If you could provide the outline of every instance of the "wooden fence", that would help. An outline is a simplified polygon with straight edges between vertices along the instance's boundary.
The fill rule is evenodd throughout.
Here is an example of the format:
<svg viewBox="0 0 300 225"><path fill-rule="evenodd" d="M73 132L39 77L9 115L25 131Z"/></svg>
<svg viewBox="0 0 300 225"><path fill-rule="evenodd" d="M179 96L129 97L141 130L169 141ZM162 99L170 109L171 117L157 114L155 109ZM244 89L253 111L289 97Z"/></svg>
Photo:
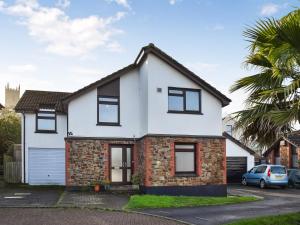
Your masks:
<svg viewBox="0 0 300 225"><path fill-rule="evenodd" d="M4 178L5 182L10 183L20 183L21 181L21 162L5 161L4 162Z"/></svg>

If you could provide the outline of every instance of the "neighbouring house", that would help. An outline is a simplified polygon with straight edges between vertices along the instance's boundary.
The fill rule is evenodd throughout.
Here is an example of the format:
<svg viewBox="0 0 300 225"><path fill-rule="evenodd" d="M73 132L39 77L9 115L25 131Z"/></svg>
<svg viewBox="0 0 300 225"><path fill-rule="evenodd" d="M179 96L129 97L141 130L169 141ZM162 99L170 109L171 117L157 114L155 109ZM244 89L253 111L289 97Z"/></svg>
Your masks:
<svg viewBox="0 0 300 225"><path fill-rule="evenodd" d="M283 165L287 167L288 168L300 168L300 131L296 131L280 138L276 141L265 151L263 155L264 155L267 161L267 163L272 164Z"/></svg>
<svg viewBox="0 0 300 225"><path fill-rule="evenodd" d="M227 172L227 183L240 183L241 181L242 175L255 166L255 160L256 152L251 149L241 142L226 132L223 132L223 135L226 139L226 150Z"/></svg>
<svg viewBox="0 0 300 225"><path fill-rule="evenodd" d="M113 185L130 184L132 175L139 175L141 188L144 193L157 194L184 195L211 195L222 196L226 195L226 141L222 133L222 108L231 102L228 98L188 69L152 44L141 49L134 63L73 93L68 93L41 91L26 91L14 109L23 114L23 141L23 182L31 184L55 184L66 185L70 190L92 185L96 182L103 181L109 181Z"/></svg>

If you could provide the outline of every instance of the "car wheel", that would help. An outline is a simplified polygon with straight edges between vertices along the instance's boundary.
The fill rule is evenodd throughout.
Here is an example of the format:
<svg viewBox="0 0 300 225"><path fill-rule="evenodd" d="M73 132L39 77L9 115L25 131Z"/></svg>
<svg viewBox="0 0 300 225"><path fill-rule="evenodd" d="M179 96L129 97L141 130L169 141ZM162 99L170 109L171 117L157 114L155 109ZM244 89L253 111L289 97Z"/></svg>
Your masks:
<svg viewBox="0 0 300 225"><path fill-rule="evenodd" d="M293 181L289 181L288 186L292 188L295 188L295 185Z"/></svg>
<svg viewBox="0 0 300 225"><path fill-rule="evenodd" d="M244 178L246 177L242 178L242 185L246 186L247 184L246 178Z"/></svg>
<svg viewBox="0 0 300 225"><path fill-rule="evenodd" d="M260 183L260 188L263 189L264 189L266 185L264 180L261 180Z"/></svg>

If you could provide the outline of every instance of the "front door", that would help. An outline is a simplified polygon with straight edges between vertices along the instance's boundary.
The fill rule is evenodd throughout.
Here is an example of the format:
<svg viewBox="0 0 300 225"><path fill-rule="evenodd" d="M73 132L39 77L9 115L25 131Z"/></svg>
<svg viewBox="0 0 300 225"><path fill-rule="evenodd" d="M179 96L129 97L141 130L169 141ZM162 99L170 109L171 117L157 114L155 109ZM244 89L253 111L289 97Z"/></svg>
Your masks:
<svg viewBox="0 0 300 225"><path fill-rule="evenodd" d="M127 145L118 146L111 146L110 149L110 174L111 182L115 184L128 184L131 182L132 166L132 160L131 162L132 154L132 147Z"/></svg>

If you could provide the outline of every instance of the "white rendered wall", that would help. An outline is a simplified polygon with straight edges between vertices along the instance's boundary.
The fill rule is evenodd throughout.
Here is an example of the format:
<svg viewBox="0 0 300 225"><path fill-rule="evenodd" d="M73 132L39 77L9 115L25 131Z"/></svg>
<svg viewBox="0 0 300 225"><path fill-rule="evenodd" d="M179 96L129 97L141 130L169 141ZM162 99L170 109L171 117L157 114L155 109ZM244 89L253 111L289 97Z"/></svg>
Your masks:
<svg viewBox="0 0 300 225"><path fill-rule="evenodd" d="M93 89L93 90L78 97L70 102L68 107L69 123L69 132L73 132L73 136L94 137L122 137L131 138L139 136L140 124L139 125L140 117L139 83L139 76L137 70L134 70L125 75L120 77L120 126L101 126L97 125L97 88Z"/></svg>
<svg viewBox="0 0 300 225"><path fill-rule="evenodd" d="M31 148L65 148L65 144L64 139L66 137L67 133L67 116L65 115L57 115L57 133L35 133L36 127L36 114L31 113L33 114L26 113L25 116L25 169L26 173L25 177L26 179L25 181L27 184L28 180L28 149ZM22 121L22 137L24 137L23 130L23 118ZM22 171L22 180L24 181L24 177L23 171ZM22 150L22 158L24 157L23 154L23 147ZM24 146L24 142L23 141L22 146ZM23 170L23 166L24 165L22 165L22 169ZM23 164L23 160L22 159L22 163Z"/></svg>
<svg viewBox="0 0 300 225"><path fill-rule="evenodd" d="M148 133L161 134L175 134L198 135L215 135L222 136L222 109L221 102L212 95L200 87L195 83L152 54L149 54L145 63L148 63ZM202 96L201 97L201 106L203 115L195 114L181 114L167 113L168 109L168 87L192 88L201 89ZM157 92L157 88L162 88L162 93Z"/></svg>
<svg viewBox="0 0 300 225"><path fill-rule="evenodd" d="M247 170L250 170L255 164L255 160L253 155L252 155L248 152L235 143L228 139L226 139L226 156L229 157L247 157Z"/></svg>

